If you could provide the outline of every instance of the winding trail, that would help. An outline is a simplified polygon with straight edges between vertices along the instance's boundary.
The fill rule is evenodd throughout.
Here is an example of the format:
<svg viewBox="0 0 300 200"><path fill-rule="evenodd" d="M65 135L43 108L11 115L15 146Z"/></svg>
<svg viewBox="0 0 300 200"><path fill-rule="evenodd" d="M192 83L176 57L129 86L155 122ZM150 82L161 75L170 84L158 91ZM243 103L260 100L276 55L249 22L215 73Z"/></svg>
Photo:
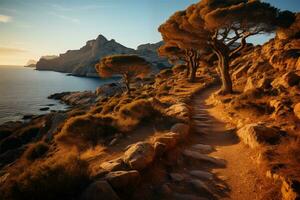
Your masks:
<svg viewBox="0 0 300 200"><path fill-rule="evenodd" d="M215 180L215 186L219 187L217 181L221 180L226 186L223 191L223 195L219 196L218 199L248 200L265 199L276 199L276 197L268 197L267 192L274 187L273 183L265 178L265 177L257 162L259 156L257 152L244 145L238 138L233 130L227 130L225 124L214 117L217 115L216 110L211 109L205 102L208 97L218 88L212 87L194 97L191 104L193 106L192 121L195 131L192 135L192 141L213 146L214 151L208 154L208 156L218 158L224 160L227 165L223 168L211 168L211 173L214 174Z"/></svg>
<svg viewBox="0 0 300 200"><path fill-rule="evenodd" d="M175 149L165 158L151 168L150 174L146 175L152 184L145 184L139 188L140 194L133 199L166 200L258 200L280 200L273 191L276 186L263 175L263 170L259 169L258 158L258 152L244 145L235 134L234 130L227 128L225 123L220 121L218 115L220 115L217 110L206 104L207 98L219 88L217 86L213 86L194 96L190 104L192 111L192 128L191 133L186 142Z"/></svg>

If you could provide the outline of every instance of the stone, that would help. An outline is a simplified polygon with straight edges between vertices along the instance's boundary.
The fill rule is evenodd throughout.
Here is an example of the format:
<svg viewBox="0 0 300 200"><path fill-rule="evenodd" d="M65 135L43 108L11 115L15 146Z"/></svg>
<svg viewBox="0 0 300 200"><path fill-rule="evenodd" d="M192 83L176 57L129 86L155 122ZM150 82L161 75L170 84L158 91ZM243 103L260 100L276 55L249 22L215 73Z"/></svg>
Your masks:
<svg viewBox="0 0 300 200"><path fill-rule="evenodd" d="M189 133L189 126L186 124L182 123L178 123L174 125L173 125L170 130L171 132L180 134L183 137L181 138L185 138Z"/></svg>
<svg viewBox="0 0 300 200"><path fill-rule="evenodd" d="M189 182L196 190L200 192L204 192L210 194L212 194L211 190L208 187L205 183L205 182L202 181L197 179L193 179L189 181Z"/></svg>
<svg viewBox="0 0 300 200"><path fill-rule="evenodd" d="M288 88L296 85L299 84L300 80L300 76L298 76L295 72L291 71L287 73L286 73L282 76L280 76L277 78L272 82L272 86L275 88L279 86L283 86L284 88Z"/></svg>
<svg viewBox="0 0 300 200"><path fill-rule="evenodd" d="M185 179L184 175L177 173L170 173L170 176L172 180L179 182L183 181Z"/></svg>
<svg viewBox="0 0 300 200"><path fill-rule="evenodd" d="M293 111L294 109L294 114L296 115L299 120L300 118L300 103L298 103L295 105Z"/></svg>
<svg viewBox="0 0 300 200"><path fill-rule="evenodd" d="M41 111L46 111L50 109L49 107L44 107L39 109Z"/></svg>
<svg viewBox="0 0 300 200"><path fill-rule="evenodd" d="M282 195L282 199L285 200L299 200L300 198L300 182L295 180L284 180L282 184L281 191Z"/></svg>
<svg viewBox="0 0 300 200"><path fill-rule="evenodd" d="M130 146L128 150L124 153L123 160L126 164L128 164L131 168L132 169L140 170L146 168L153 160L155 155L154 148L150 143L146 142L139 142L135 144Z"/></svg>
<svg viewBox="0 0 300 200"><path fill-rule="evenodd" d="M199 197L197 194L197 196L190 194L186 194L174 193L173 195L173 199L180 200L208 200L210 199L203 197Z"/></svg>
<svg viewBox="0 0 300 200"><path fill-rule="evenodd" d="M210 145L200 144L196 144L192 146L192 148L197 150L201 152L202 153L209 153L213 151L214 150L212 146Z"/></svg>
<svg viewBox="0 0 300 200"><path fill-rule="evenodd" d="M211 157L208 156L195 151L188 150L184 150L182 154L186 156L197 160L209 162L213 164L217 164L216 165L224 167L226 163L224 162L226 161L222 160Z"/></svg>
<svg viewBox="0 0 300 200"><path fill-rule="evenodd" d="M193 171L189 171L189 174L196 177L200 179L213 180L213 174L211 174L211 173L199 170L191 170Z"/></svg>
<svg viewBox="0 0 300 200"><path fill-rule="evenodd" d="M87 187L83 193L80 198L80 200L97 200L101 199L110 200L120 200L120 198L118 196L107 181L101 180L91 183L88 187Z"/></svg>
<svg viewBox="0 0 300 200"><path fill-rule="evenodd" d="M138 171L136 170L132 170L130 171L116 171L108 173L105 178L112 186L114 188L135 187L139 182L140 180L140 175Z"/></svg>
<svg viewBox="0 0 300 200"><path fill-rule="evenodd" d="M187 104L183 103L177 103L179 104L175 104L171 106L167 109L166 110L166 115L175 117L183 120L188 121L189 115L189 110Z"/></svg>
<svg viewBox="0 0 300 200"><path fill-rule="evenodd" d="M156 135L155 142L157 142L161 143L165 145L167 151L168 150L174 148L178 142L180 138L180 135L176 133L168 133L164 134L161 135L157 136Z"/></svg>
<svg viewBox="0 0 300 200"><path fill-rule="evenodd" d="M107 171L111 172L112 171L116 171L124 169L124 164L122 159L120 158L116 159L110 161L104 162L99 166L102 168Z"/></svg>
<svg viewBox="0 0 300 200"><path fill-rule="evenodd" d="M166 151L166 145L160 142L155 142L154 145L155 156L158 157L162 156Z"/></svg>
<svg viewBox="0 0 300 200"><path fill-rule="evenodd" d="M272 127L267 127L263 124L259 123L256 123L252 124L248 124L244 126L237 131L237 134L245 144L249 145L252 148L254 148L262 146L266 144L276 144L280 139L281 135L280 131L276 128Z"/></svg>

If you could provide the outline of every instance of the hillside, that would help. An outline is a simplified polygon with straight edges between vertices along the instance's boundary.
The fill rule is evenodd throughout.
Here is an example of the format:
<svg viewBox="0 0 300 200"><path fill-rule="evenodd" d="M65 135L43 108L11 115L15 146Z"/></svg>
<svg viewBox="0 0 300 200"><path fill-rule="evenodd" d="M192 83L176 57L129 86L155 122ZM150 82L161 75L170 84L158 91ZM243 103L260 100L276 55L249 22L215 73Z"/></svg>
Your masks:
<svg viewBox="0 0 300 200"><path fill-rule="evenodd" d="M121 54L135 54L139 55L143 57L148 61L152 63L156 67L161 68L169 65L166 59L158 57L156 49L163 44L161 42L154 44L149 44L141 45L135 50L124 46L120 44L114 40L107 40L104 36L100 35L96 38L98 39L88 41L85 46L84 46L78 50L69 50L65 53L59 55L59 57L51 59L46 59L42 58L37 62L36 67L37 70L46 70L62 72L66 73L70 73L74 75L80 76L99 77L95 70L94 65L103 57L108 55Z"/></svg>

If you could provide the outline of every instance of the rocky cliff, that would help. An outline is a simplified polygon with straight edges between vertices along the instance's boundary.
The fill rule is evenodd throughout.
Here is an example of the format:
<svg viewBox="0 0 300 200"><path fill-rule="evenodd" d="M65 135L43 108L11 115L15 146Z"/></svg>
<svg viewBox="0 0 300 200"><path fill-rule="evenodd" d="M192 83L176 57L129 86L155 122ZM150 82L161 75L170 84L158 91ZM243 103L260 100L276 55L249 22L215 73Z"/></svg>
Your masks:
<svg viewBox="0 0 300 200"><path fill-rule="evenodd" d="M84 46L78 50L69 50L65 53L59 55L59 57L52 59L47 59L41 58L38 62L36 66L36 70L46 70L62 72L66 73L70 73L74 75L81 76L98 77L97 73L94 66L101 58L108 55L119 54L137 54L143 57L154 65L160 68L168 65L167 60L159 58L155 50L163 43L161 42L154 44L147 44L139 46L136 50L126 47L118 43L114 40L107 40L104 36L100 35L96 38L98 39L88 41L85 46Z"/></svg>

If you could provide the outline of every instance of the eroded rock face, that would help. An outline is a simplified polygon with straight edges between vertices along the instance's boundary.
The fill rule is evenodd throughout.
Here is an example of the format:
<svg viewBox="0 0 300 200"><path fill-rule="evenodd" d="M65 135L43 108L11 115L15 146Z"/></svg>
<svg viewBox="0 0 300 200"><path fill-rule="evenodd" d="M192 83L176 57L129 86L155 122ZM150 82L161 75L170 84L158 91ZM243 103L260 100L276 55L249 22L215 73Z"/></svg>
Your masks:
<svg viewBox="0 0 300 200"><path fill-rule="evenodd" d="M267 127L263 124L260 124L256 123L254 124L249 124L244 126L237 131L238 136L240 137L243 142L253 148L259 147L268 144L275 144L280 140L281 134L280 130L276 128L271 127Z"/></svg>
<svg viewBox="0 0 300 200"><path fill-rule="evenodd" d="M41 58L36 65L36 70L48 70L61 72L68 73L72 73L73 75L80 76L98 77L98 74L95 69L95 64L102 58L109 55L120 54L136 54L145 58L149 62L158 67L169 66L167 59L159 57L156 50L164 43L160 42L155 44L147 44L139 46L137 50L125 47L114 40L109 40L102 35L98 35L97 39L88 41L85 46L84 46L78 50L69 50L65 53L61 54L57 57L50 59Z"/></svg>
<svg viewBox="0 0 300 200"><path fill-rule="evenodd" d="M132 169L139 170L143 169L149 165L153 160L155 155L154 147L149 143L145 142L138 142L130 147L124 154L124 155L123 159L125 163L129 165Z"/></svg>
<svg viewBox="0 0 300 200"><path fill-rule="evenodd" d="M300 182L295 180L284 180L282 184L281 191L283 200L296 200L300 199Z"/></svg>

